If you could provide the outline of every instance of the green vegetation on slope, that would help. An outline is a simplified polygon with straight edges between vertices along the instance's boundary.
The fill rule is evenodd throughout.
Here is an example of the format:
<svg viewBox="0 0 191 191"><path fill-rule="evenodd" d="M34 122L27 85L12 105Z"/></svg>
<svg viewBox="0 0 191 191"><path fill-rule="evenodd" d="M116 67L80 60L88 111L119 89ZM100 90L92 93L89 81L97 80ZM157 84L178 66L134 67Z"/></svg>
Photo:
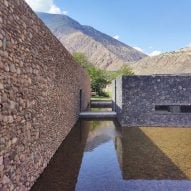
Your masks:
<svg viewBox="0 0 191 191"><path fill-rule="evenodd" d="M91 79L91 87L93 92L97 92L95 93L99 96L106 96L104 97L110 96L104 91L104 87L105 89L107 85L111 84L112 80L113 80L120 76L125 75L133 75L133 73L129 67L127 66L123 66L120 70L116 71L107 71L96 67L91 64L88 60L86 56L82 53L77 52L73 54L74 60L80 64L81 64L82 67L86 69Z"/></svg>

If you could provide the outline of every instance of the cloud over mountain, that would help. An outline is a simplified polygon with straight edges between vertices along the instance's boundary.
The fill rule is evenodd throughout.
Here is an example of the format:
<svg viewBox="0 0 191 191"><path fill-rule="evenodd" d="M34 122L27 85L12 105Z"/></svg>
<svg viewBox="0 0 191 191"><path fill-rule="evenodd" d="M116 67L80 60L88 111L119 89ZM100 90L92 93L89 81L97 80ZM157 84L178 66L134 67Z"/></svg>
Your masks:
<svg viewBox="0 0 191 191"><path fill-rule="evenodd" d="M62 9L58 7L54 2L54 0L25 0L30 6L33 10L39 12L43 12L55 14L67 14L67 11L61 10Z"/></svg>

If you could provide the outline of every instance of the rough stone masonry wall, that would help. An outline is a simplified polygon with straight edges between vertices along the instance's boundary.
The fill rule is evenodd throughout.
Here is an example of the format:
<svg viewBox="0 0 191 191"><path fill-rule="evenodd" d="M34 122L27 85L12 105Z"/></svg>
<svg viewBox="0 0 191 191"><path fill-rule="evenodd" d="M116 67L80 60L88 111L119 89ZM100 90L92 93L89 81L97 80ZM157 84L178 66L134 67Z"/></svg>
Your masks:
<svg viewBox="0 0 191 191"><path fill-rule="evenodd" d="M90 96L90 85L89 78L82 68L78 64L73 61L71 56L59 41L55 38L44 24L37 17L29 7L23 0L1 0L0 5L0 190L7 191L15 190L16 191L29 190L36 179L47 165L47 164L61 143L73 126L78 118L80 101L80 89L82 89L82 109L86 109Z"/></svg>
<svg viewBox="0 0 191 191"><path fill-rule="evenodd" d="M171 106L176 109L177 108L173 106L191 105L191 76L183 76L179 75L177 76L169 75L159 76L135 76L127 77L123 76L122 79L118 79L119 83L116 83L121 87L117 87L117 89L122 88L122 103L120 107L120 112L117 112L117 116L119 121L122 126L183 126L181 127L187 126L191 127L191 113L183 113L175 111L171 112L159 112L155 110L155 105L164 105ZM117 97L117 101L119 99L121 102L121 97Z"/></svg>

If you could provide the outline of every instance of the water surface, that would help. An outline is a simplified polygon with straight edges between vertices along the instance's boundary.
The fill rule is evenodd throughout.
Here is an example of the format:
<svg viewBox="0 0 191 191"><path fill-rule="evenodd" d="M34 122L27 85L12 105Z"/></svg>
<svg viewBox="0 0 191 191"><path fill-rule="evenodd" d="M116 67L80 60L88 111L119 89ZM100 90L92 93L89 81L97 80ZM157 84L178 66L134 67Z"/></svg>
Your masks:
<svg viewBox="0 0 191 191"><path fill-rule="evenodd" d="M70 191L74 190L79 191L191 191L191 128L155 128L151 127L143 128L120 128L116 123L108 121L96 121L92 122L84 121L79 121L71 131L67 138L62 144L49 164L32 189L32 191Z"/></svg>

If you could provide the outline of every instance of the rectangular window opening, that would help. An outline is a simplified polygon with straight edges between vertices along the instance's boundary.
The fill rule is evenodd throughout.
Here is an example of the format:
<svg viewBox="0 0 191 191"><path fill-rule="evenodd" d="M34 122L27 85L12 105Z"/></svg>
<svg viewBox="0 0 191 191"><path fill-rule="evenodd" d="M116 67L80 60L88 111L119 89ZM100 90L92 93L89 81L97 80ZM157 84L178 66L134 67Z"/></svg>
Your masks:
<svg viewBox="0 0 191 191"><path fill-rule="evenodd" d="M160 112L171 112L170 107L171 106L165 105L156 105L155 107L155 111Z"/></svg>
<svg viewBox="0 0 191 191"><path fill-rule="evenodd" d="M183 113L191 113L191 106L189 105L183 105L181 106L180 107L180 112Z"/></svg>

